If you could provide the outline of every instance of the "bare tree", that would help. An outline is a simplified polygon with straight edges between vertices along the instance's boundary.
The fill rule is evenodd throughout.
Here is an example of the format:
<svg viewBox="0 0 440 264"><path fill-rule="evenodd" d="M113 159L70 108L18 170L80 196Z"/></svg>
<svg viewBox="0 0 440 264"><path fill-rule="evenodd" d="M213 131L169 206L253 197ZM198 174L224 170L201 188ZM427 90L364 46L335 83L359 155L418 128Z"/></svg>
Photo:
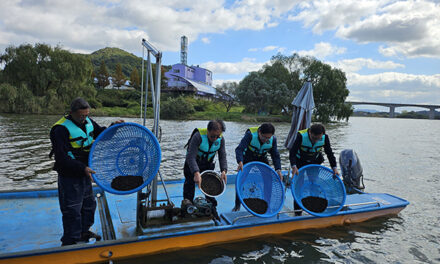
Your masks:
<svg viewBox="0 0 440 264"><path fill-rule="evenodd" d="M216 89L220 96L219 95L219 100L223 103L226 108L226 111L229 112L235 102L235 93L237 86L238 88L238 83L236 82L226 82L216 86Z"/></svg>

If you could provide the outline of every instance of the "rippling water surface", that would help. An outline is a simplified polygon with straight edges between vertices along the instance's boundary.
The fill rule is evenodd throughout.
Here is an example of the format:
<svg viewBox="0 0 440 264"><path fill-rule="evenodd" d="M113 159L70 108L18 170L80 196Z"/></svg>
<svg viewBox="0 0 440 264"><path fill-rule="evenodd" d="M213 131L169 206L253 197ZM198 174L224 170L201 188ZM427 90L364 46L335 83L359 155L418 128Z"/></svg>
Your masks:
<svg viewBox="0 0 440 264"><path fill-rule="evenodd" d="M133 260L125 263L305 263L440 263L440 160L439 141L440 122L436 120L416 120L351 117L350 122L328 125L327 130L337 157L342 149L353 148L358 154L364 170L364 181L368 192L386 192L409 200L411 204L396 217L378 219L358 224L323 229L294 232L280 236L274 236L192 250L155 255ZM56 173L50 169L54 163L48 156L50 149L49 133L51 125L58 120L59 116L13 115L1 114L0 122L0 190L56 187ZM181 178L185 152L183 147L192 131L196 127L206 127L207 121L161 121L162 134L161 143L163 160L161 170L166 179ZM227 130L225 134L229 171L236 170L234 151L247 127L259 124L249 123L226 122ZM290 124L275 124L282 160L283 168L288 169L288 152L283 146ZM95 121L105 126L118 118L96 117ZM126 119L126 121L141 123L139 119ZM151 119L146 126L152 126Z"/></svg>

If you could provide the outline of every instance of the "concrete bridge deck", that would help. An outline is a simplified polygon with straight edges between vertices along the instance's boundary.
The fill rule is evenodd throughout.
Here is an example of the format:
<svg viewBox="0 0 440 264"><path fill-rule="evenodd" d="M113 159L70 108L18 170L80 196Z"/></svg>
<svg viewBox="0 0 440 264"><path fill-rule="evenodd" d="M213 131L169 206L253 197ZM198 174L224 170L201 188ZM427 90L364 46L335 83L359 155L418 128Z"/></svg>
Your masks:
<svg viewBox="0 0 440 264"><path fill-rule="evenodd" d="M400 107L416 107L425 108L429 109L429 119L434 119L435 117L435 109L436 109L440 108L440 105L417 104L410 104L390 103L369 102L360 102L346 101L346 103L349 103L353 105L374 105L388 107L390 108L389 115L390 119L395 117L395 108Z"/></svg>

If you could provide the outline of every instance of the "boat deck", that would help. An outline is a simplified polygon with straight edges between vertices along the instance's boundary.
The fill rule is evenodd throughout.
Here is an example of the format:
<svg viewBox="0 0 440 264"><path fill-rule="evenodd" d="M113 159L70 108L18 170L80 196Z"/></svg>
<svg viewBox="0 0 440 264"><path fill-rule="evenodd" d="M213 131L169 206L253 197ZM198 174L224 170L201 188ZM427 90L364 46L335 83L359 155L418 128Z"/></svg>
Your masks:
<svg viewBox="0 0 440 264"><path fill-rule="evenodd" d="M61 214L59 207L57 190L37 190L33 191L25 191L5 193L0 193L0 226L2 227L0 233L0 254L5 253L19 252L23 251L59 247L61 243L60 239L63 233ZM101 223L98 210L95 213L95 223L91 230L98 233L102 233ZM101 189L94 188L95 194Z"/></svg>
<svg viewBox="0 0 440 264"><path fill-rule="evenodd" d="M293 209L293 199L290 189L287 189L284 207L278 215L270 218L262 218L254 216L246 211L243 206L239 212L232 212L235 200L235 175L229 175L227 188L223 195L219 197L217 209L221 220L217 221L207 218L181 223L143 228L141 235L136 234L136 204L137 194L123 195L117 195L106 193L96 186L94 190L98 205L95 215L95 223L91 230L103 236L103 241L80 244L67 247L60 247L60 238L63 232L57 190L38 190L7 192L0 192L0 223L2 227L0 233L0 260L18 256L26 256L50 252L62 252L79 249L97 248L128 243L153 241L158 247L150 252L164 250L171 243L165 239L181 239L173 241L180 247L194 246L245 239L267 234L279 234L295 230L311 228L321 228L338 224L344 224L364 221L371 218L391 214L396 214L408 204L406 200L387 194L371 193L347 195L345 207L334 216L321 218L305 213L301 216L294 216ZM173 203L179 208L182 198L183 180L166 181L167 190ZM165 199L166 195L161 185L158 185L158 199ZM191 244L184 237L188 235L192 235ZM202 196L201 192L196 187L196 196ZM165 242L156 243L160 240Z"/></svg>

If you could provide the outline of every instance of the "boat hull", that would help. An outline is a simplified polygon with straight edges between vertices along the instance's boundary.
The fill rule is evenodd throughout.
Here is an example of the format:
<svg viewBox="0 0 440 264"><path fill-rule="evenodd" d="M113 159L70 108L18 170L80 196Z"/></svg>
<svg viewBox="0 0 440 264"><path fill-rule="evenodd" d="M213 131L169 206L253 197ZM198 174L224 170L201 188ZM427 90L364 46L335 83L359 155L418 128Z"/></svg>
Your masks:
<svg viewBox="0 0 440 264"><path fill-rule="evenodd" d="M362 194L348 195L345 208L331 217L318 217L306 214L299 216L295 216L293 210L293 198L287 193L283 210L276 216L269 218L254 217L243 209L238 212L231 212L230 208L234 201L235 195L232 184L228 184L226 194L219 201L218 211L221 217L221 221L206 220L172 225L144 228L141 235L136 231L135 216L136 195L120 196L103 193L101 189L95 188L99 207L96 214L94 227L97 232L103 235L103 241L87 244L79 244L60 248L58 239L62 232L61 223L61 216L58 208L53 208L58 200L56 190L0 193L0 224L9 225L11 230L17 230L16 225L29 227L22 230L23 234L18 234L22 241L14 240L12 236L17 233L0 231L6 240L0 243L0 263L90 263L138 257L145 255L233 242L264 236L284 234L298 230L326 228L330 226L352 224L383 216L396 215L409 204L406 200L387 194ZM45 204L47 212L53 212L46 215L52 219L41 219L42 223L28 222L27 216L40 212L42 208L35 207L35 212L27 212L23 215L23 210L5 210L5 208L22 208L26 211L32 210L37 204ZM37 233L39 225L44 226L48 223L54 223L52 243L47 242L41 243L42 235ZM171 193L181 193L182 181L172 181L167 183L167 190ZM183 197L176 195L171 197L174 204L178 204ZM14 219L21 220L15 222L7 219ZM159 191L160 196L165 195Z"/></svg>

